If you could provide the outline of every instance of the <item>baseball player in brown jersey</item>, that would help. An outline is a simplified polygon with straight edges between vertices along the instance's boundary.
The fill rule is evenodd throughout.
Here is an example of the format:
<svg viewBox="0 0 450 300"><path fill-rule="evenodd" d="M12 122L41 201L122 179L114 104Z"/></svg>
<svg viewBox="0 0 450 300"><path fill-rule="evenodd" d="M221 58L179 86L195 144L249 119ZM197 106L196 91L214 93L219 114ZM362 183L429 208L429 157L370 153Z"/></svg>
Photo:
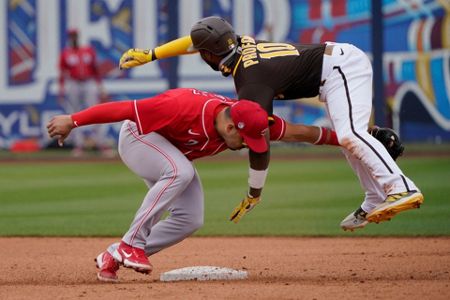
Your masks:
<svg viewBox="0 0 450 300"><path fill-rule="evenodd" d="M128 230L122 238L121 242L112 245L95 259L99 268L98 279L104 281L118 281L117 272L120 264L143 273L151 273L152 267L147 257L183 240L203 225L203 205L204 195L199 177L191 160L216 154L227 149L239 149L245 146L257 153L267 152L268 146L262 132L268 131L267 114L258 104L250 101L234 101L222 96L194 89L174 89L151 98L138 100L113 102L97 105L71 115L56 115L47 126L50 137L57 137L61 145L74 128L94 124L117 122L125 120L120 131L118 146L121 159L131 170L145 181L149 189ZM336 137L333 131L326 129L322 132L313 127L290 124L275 116L270 131L270 140L303 141L338 145ZM168 218L159 220L166 210L170 213Z"/></svg>
<svg viewBox="0 0 450 300"><path fill-rule="evenodd" d="M424 198L417 187L401 170L380 142L367 132L372 106L372 67L369 59L361 50L350 44L328 42L324 44L307 45L259 41L249 36L235 34L231 25L220 17L206 17L192 26L190 35L149 50L131 49L124 53L120 62L120 68L129 68L155 60L177 55L199 52L203 60L215 70L220 72L225 76L233 76L238 98L251 100L259 103L272 116L272 101L316 96L325 103L327 112L347 160L359 178L365 193L364 201L358 209L347 216L341 223L341 228L351 230L364 227L368 222L378 222L389 220L399 212L418 207L423 203ZM269 151L262 153L250 152L249 191L248 195L237 209L238 213L232 215L232 219L241 217L258 202L266 178L269 161Z"/></svg>

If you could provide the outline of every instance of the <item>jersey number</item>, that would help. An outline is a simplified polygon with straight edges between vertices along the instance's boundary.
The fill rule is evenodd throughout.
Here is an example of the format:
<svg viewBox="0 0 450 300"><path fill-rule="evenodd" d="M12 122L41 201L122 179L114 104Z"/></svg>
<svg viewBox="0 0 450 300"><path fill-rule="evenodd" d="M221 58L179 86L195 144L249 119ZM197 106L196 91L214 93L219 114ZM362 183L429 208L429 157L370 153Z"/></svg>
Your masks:
<svg viewBox="0 0 450 300"><path fill-rule="evenodd" d="M260 43L256 45L259 52L259 56L262 58L266 59L270 59L275 57L290 56L298 56L299 54L298 50L292 45L283 43Z"/></svg>

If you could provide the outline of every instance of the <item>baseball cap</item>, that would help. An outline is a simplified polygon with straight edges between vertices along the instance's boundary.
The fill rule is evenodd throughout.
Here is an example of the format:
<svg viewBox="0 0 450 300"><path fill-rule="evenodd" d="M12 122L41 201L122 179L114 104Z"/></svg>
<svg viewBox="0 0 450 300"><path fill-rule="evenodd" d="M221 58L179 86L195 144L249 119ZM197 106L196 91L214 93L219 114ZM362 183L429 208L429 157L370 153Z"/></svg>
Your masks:
<svg viewBox="0 0 450 300"><path fill-rule="evenodd" d="M258 104L254 102L246 100L240 100L231 106L231 110L230 112L232 120L238 130L244 141L251 150L258 153L262 153L267 151L268 147L265 136L265 132L268 130L268 116L266 111Z"/></svg>

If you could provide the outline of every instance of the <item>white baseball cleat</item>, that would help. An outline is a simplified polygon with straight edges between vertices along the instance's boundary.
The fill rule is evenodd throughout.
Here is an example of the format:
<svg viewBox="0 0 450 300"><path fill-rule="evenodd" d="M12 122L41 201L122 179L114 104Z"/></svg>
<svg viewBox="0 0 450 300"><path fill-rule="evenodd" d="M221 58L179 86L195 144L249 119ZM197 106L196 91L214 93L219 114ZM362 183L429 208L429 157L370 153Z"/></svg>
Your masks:
<svg viewBox="0 0 450 300"><path fill-rule="evenodd" d="M366 218L367 212L366 212L360 207L355 211L350 214L340 223L340 227L345 231L350 230L348 231L352 231L356 229L365 227L368 223L368 221Z"/></svg>

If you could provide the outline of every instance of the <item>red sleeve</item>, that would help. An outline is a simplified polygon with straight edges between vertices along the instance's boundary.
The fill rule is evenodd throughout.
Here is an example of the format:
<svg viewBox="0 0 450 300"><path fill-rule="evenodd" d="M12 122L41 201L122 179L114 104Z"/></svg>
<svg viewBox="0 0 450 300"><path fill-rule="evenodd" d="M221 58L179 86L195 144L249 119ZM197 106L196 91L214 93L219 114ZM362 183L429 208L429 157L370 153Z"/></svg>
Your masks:
<svg viewBox="0 0 450 300"><path fill-rule="evenodd" d="M183 116L178 116L181 109L178 100L177 96L171 96L169 92L165 92L152 98L134 101L133 110L138 129L141 134L146 134L170 126L172 129L177 127L177 122L183 122ZM184 110L189 110L186 106Z"/></svg>
<svg viewBox="0 0 450 300"><path fill-rule="evenodd" d="M275 115L273 115L273 123L272 121L269 128L270 130L270 140L272 141L276 141L281 140L284 136L286 129L286 124L285 120Z"/></svg>
<svg viewBox="0 0 450 300"><path fill-rule="evenodd" d="M97 105L93 106L89 108L73 114L71 116L75 126L81 126L93 124L110 123L117 122L125 120L130 120L135 121L135 115L133 109L133 105L134 101L120 101L118 102L110 102Z"/></svg>

